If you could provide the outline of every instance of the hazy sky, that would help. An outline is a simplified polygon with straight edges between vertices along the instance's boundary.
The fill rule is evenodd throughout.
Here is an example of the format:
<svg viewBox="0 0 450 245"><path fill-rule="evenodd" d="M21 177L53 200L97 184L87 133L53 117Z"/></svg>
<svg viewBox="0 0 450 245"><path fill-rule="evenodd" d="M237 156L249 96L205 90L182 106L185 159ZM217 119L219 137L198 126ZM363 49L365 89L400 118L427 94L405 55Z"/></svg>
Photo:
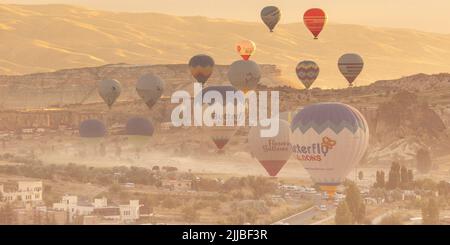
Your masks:
<svg viewBox="0 0 450 245"><path fill-rule="evenodd" d="M280 0L276 1L258 0L0 0L0 3L35 4L61 3L79 5L96 9L128 12L132 11L147 12L158 12L177 15L198 15L211 17L236 19L254 21L259 20L259 10L266 5L276 5L282 9L284 23L299 21L304 11L311 7L321 7L327 12L331 22L391 27L403 27L435 32L450 33L450 0L300 0Z"/></svg>

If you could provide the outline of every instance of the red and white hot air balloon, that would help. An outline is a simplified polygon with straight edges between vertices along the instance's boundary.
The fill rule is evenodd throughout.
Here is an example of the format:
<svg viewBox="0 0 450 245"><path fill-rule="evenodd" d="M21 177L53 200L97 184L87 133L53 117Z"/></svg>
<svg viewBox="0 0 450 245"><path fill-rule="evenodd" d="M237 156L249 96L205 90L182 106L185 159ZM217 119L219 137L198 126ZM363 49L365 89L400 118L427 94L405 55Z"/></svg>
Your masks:
<svg viewBox="0 0 450 245"><path fill-rule="evenodd" d="M236 50L239 54L244 60L249 60L249 59L254 53L256 49L256 45L253 41L249 40L244 40L237 42L235 47L236 49Z"/></svg>
<svg viewBox="0 0 450 245"><path fill-rule="evenodd" d="M324 27L327 21L327 16L325 12L322 9L318 8L313 8L308 10L304 13L304 18L303 16L304 23L306 26L314 36L314 39L318 39L319 34L320 34Z"/></svg>
<svg viewBox="0 0 450 245"><path fill-rule="evenodd" d="M277 135L273 137L262 137L261 132L265 127L260 126L252 127L249 132L248 139L250 150L253 156L255 156L271 177L275 177L280 171L289 159L292 153L291 144L290 142L291 138L291 131L289 123L283 120L279 120L279 130Z"/></svg>

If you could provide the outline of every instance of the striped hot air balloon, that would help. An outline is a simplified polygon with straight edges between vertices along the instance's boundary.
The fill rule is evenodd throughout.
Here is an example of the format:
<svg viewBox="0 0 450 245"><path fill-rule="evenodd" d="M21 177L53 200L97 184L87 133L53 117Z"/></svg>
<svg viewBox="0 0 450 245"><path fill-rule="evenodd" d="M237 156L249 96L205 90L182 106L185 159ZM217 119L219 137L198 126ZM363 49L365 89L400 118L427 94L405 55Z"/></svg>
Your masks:
<svg viewBox="0 0 450 245"><path fill-rule="evenodd" d="M296 115L291 124L292 136L292 149L296 157L303 165L310 175L313 181L320 186L322 190L328 192L329 196L333 196L337 186L341 184L354 167L360 162L369 144L369 129L366 121L360 112L354 108L348 105L340 103L320 103L307 106Z"/></svg>
<svg viewBox="0 0 450 245"><path fill-rule="evenodd" d="M307 10L304 14L304 18L303 16L304 23L313 35L314 39L318 39L319 34L320 34L324 27L327 21L327 16L325 12L321 9L317 8Z"/></svg>
<svg viewBox="0 0 450 245"><path fill-rule="evenodd" d="M253 156L255 156L271 177L277 176L280 171L289 159L292 153L290 139L291 141L291 131L289 123L283 120L279 120L279 131L277 135L273 137L261 137L261 130L265 128L261 126L252 127L249 132L248 139L250 150Z"/></svg>
<svg viewBox="0 0 450 245"><path fill-rule="evenodd" d="M319 74L320 70L318 65L313 61L306 60L299 63L296 68L296 73L300 81L302 82L306 89L309 89L314 82L317 78Z"/></svg>
<svg viewBox="0 0 450 245"><path fill-rule="evenodd" d="M357 77L358 77L362 70L364 66L364 62L361 56L357 54L351 53L347 54L345 54L341 56L338 62L338 67L343 76L348 80L349 86L353 86L353 83Z"/></svg>
<svg viewBox="0 0 450 245"><path fill-rule="evenodd" d="M264 8L263 8L261 12L261 18L267 27L269 28L270 32L273 32L273 30L280 20L281 16L281 12L278 7L274 6L268 6Z"/></svg>
<svg viewBox="0 0 450 245"><path fill-rule="evenodd" d="M199 83L204 84L210 77L212 75L215 63L212 57L211 57L207 55L198 55L194 56L190 59L189 64L190 71L192 75Z"/></svg>

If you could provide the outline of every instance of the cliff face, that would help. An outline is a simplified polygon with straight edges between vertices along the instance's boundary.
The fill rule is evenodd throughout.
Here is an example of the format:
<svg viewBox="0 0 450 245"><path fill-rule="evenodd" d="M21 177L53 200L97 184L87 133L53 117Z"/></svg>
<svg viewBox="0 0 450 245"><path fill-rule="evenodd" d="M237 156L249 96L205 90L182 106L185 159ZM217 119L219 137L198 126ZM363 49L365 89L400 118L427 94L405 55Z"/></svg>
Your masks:
<svg viewBox="0 0 450 245"><path fill-rule="evenodd" d="M187 65L133 65L119 64L97 67L62 70L50 73L41 73L18 76L0 76L0 104L2 109L29 108L36 108L60 105L101 102L101 99L97 96L96 83L102 79L113 78L118 80L122 83L123 91L118 101L126 101L138 99L134 85L138 78L143 75L150 72L159 76L165 80L166 86L163 96L169 96L176 90L185 90L192 93L194 80L191 76ZM275 65L260 65L262 72L262 83L268 85L273 85L282 83L281 72ZM228 83L227 74L228 66L217 65L212 76L207 84L221 84Z"/></svg>

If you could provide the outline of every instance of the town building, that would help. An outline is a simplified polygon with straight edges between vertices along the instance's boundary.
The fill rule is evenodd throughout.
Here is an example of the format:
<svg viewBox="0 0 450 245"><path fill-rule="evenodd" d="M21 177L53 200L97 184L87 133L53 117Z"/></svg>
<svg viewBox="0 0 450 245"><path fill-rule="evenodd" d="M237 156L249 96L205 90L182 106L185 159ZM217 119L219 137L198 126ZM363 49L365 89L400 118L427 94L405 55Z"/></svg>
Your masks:
<svg viewBox="0 0 450 245"><path fill-rule="evenodd" d="M43 192L43 185L42 181L19 181L13 183L9 182L5 183L0 183L0 193L1 201L6 202L41 202L43 197L42 198Z"/></svg>

